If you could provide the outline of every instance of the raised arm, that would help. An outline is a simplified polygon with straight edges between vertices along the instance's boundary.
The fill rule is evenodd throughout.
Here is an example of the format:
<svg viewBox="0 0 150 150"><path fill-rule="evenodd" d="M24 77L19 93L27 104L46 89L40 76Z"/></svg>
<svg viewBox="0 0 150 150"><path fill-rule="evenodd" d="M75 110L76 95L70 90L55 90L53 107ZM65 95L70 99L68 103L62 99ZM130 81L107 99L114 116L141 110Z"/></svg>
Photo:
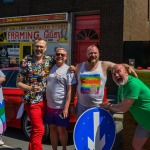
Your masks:
<svg viewBox="0 0 150 150"><path fill-rule="evenodd" d="M102 65L103 71L106 76L107 73L107 71L112 69L112 68L115 64L115 63L108 61L102 61ZM130 65L123 63L122 65L125 67L129 74L134 75L132 76L138 77L135 71ZM106 74L105 74L105 73L106 73Z"/></svg>

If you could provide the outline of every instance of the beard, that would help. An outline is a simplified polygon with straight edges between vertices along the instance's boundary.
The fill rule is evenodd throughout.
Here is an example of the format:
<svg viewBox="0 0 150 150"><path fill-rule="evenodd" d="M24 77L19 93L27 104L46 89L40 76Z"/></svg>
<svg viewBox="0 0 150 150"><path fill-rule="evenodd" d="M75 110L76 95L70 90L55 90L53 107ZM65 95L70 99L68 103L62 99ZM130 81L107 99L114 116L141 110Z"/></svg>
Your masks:
<svg viewBox="0 0 150 150"><path fill-rule="evenodd" d="M43 51L36 50L35 49L34 54L36 57L40 57L44 54Z"/></svg>
<svg viewBox="0 0 150 150"><path fill-rule="evenodd" d="M122 81L116 81L115 79L115 83L119 86L124 86L125 85L127 81L125 81L125 79L120 80Z"/></svg>
<svg viewBox="0 0 150 150"><path fill-rule="evenodd" d="M89 58L88 61L89 64L94 65L98 62L98 59L96 58Z"/></svg>

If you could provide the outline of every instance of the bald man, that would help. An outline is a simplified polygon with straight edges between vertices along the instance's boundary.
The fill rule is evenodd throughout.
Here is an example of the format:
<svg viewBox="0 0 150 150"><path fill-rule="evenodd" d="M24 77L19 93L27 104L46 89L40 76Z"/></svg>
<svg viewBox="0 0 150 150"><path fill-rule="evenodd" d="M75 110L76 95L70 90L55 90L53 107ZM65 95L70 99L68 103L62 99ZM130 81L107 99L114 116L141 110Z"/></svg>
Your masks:
<svg viewBox="0 0 150 150"><path fill-rule="evenodd" d="M138 124L136 128L134 136L132 140L132 145L134 149L135 150L142 150L145 143L148 139L150 136L150 123L149 119L150 115L150 89L139 79L129 75L127 71L124 66L120 64L116 64L112 69L112 77L115 83L119 86L118 91L118 99L119 103L117 104L110 104L112 103L102 104L100 105L101 107L108 110L112 112L122 112L124 113L128 111L129 110L134 118L137 122Z"/></svg>

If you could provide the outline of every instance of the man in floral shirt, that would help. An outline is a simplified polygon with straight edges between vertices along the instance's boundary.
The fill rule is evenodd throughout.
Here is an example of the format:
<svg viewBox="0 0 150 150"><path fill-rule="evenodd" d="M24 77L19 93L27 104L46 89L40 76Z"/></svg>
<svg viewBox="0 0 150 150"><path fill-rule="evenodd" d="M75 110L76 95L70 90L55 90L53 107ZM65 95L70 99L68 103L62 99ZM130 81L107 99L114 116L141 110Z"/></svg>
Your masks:
<svg viewBox="0 0 150 150"><path fill-rule="evenodd" d="M47 44L45 40L41 38L40 38L36 40L35 41L33 45L33 55L29 55L27 56L20 62L19 71L17 78L17 86L23 90L24 90L23 101L24 99L25 109L30 119L32 128L31 133L29 146L29 150L42 150L42 138L44 134L44 130L43 119L45 108L45 94L46 82L46 78L49 73L51 67L54 63L54 59L52 57L43 55L45 53L47 46Z"/></svg>

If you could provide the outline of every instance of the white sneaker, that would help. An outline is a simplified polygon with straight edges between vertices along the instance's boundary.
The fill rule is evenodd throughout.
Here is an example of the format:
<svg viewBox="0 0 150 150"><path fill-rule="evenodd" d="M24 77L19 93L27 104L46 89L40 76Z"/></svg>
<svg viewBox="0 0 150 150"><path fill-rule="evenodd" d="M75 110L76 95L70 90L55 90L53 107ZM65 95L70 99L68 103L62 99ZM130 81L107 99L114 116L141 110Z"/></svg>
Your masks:
<svg viewBox="0 0 150 150"><path fill-rule="evenodd" d="M0 146L4 145L4 143L0 138Z"/></svg>

